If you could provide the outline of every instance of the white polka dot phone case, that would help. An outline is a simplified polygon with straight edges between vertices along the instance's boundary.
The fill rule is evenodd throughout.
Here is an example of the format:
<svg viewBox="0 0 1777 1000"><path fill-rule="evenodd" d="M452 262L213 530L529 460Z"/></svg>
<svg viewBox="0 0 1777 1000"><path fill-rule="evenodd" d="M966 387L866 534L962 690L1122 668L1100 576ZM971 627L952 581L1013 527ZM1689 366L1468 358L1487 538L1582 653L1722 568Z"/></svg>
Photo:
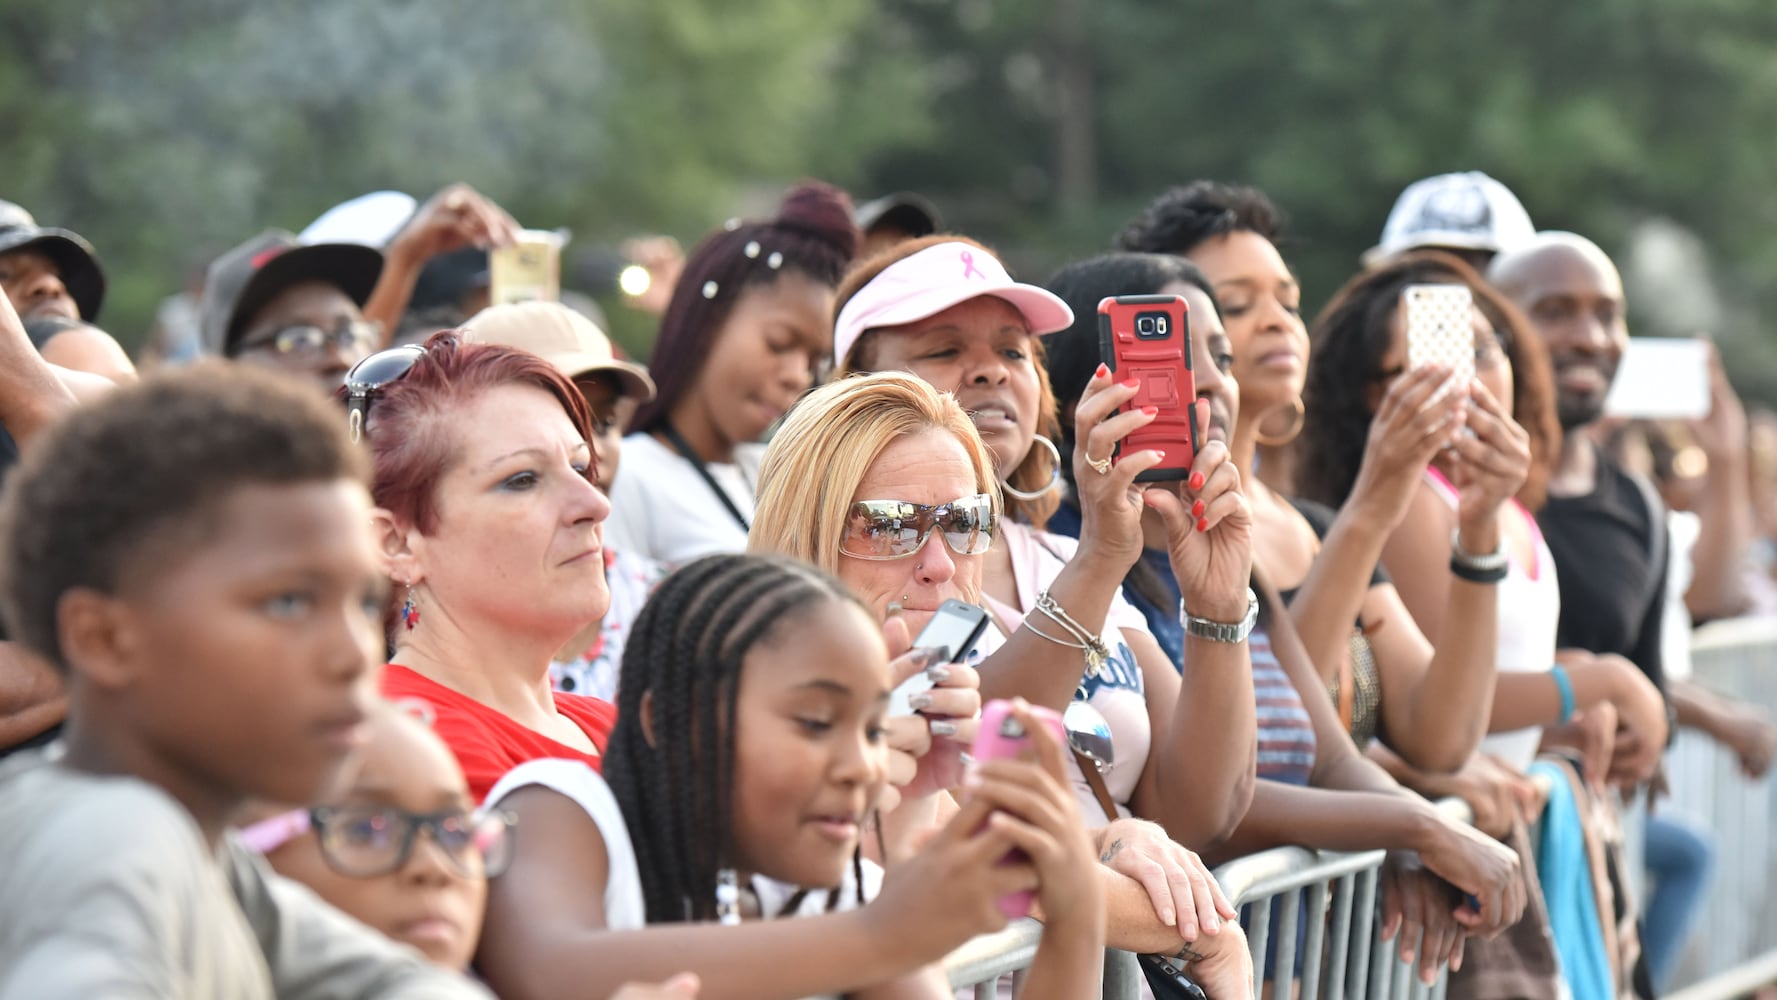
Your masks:
<svg viewBox="0 0 1777 1000"><path fill-rule="evenodd" d="M1434 364L1448 368L1454 373L1449 385L1466 386L1474 378L1475 338L1472 320L1472 296L1468 286L1451 284L1409 285L1402 294L1406 313L1408 368L1415 369Z"/></svg>

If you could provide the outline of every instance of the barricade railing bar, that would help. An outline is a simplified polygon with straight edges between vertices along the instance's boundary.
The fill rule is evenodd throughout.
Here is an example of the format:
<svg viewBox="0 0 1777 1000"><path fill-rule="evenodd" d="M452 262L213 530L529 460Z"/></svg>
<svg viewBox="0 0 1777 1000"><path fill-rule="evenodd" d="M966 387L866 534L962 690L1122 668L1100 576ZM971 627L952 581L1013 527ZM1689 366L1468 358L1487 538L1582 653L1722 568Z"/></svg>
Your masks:
<svg viewBox="0 0 1777 1000"><path fill-rule="evenodd" d="M1240 910L1254 960L1256 989L1263 986L1265 959L1270 958L1271 979L1280 985L1300 978L1299 1000L1443 999L1447 976L1428 988L1397 956L1399 942L1380 942L1377 909L1382 851L1339 854L1284 847L1234 860L1215 872L1225 891ZM1717 838L1717 855L1712 885L1685 962L1680 965L1670 1000L1728 1000L1777 981L1777 836L1777 783L1745 779L1730 753L1698 733L1682 732L1667 762L1673 802L1660 806L1703 822ZM1697 631L1692 642L1694 680L1722 694L1777 710L1777 618L1717 622ZM998 979L1027 969L1040 939L1041 924L1028 920L966 944L944 962L953 987L973 987L975 998L994 998ZM1140 973L1132 955L1107 951L1104 1000L1136 1000ZM1629 822L1627 853L1639 875L1640 839L1634 821ZM1467 818L1459 801L1439 804Z"/></svg>

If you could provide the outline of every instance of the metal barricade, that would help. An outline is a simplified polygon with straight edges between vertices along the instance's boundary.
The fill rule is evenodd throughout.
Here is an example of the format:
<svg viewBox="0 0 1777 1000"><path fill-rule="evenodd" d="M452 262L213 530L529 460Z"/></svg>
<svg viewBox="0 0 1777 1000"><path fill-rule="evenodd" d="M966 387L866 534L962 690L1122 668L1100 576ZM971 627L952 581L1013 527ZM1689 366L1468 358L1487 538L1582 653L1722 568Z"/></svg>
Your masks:
<svg viewBox="0 0 1777 1000"><path fill-rule="evenodd" d="M1756 986L1777 981L1777 845L1771 835L1777 824L1777 783L1745 779L1731 753L1700 733L1681 730L1666 761L1673 799L1658 808L1707 826L1715 840L1716 854L1712 881L1684 958L1676 970L1673 996L1693 1000L1741 996ZM1693 680L1712 691L1777 710L1777 618L1725 620L1697 630L1692 641Z"/></svg>

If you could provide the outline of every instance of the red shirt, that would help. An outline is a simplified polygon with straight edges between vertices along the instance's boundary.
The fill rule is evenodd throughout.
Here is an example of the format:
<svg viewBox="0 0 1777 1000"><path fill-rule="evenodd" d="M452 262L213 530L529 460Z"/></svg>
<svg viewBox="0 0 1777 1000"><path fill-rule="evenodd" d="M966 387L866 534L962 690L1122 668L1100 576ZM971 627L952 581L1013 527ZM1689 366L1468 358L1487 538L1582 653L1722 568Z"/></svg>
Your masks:
<svg viewBox="0 0 1777 1000"><path fill-rule="evenodd" d="M599 699L558 692L553 695L557 711L580 727L600 751L590 755L528 728L509 717L404 666L390 663L383 671L380 685L383 696L389 700L417 699L430 705L434 714L433 729L457 757L474 798L480 802L504 774L521 763L541 758L561 758L586 762L596 770L602 770L602 754L617 715L613 706Z"/></svg>

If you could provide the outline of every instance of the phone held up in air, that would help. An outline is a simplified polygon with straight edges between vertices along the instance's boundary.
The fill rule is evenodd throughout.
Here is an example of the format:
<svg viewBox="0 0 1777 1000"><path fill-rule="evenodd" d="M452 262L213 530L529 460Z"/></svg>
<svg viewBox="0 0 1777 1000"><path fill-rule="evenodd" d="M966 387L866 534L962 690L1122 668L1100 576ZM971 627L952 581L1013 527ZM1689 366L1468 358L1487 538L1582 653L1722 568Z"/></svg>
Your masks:
<svg viewBox="0 0 1777 1000"><path fill-rule="evenodd" d="M1472 295L1468 286L1456 284L1420 284L1407 286L1401 294L1406 318L1408 369L1413 370L1432 364L1442 365L1453 372L1450 385L1466 392L1475 375L1475 335L1472 317ZM1444 388L1433 398L1443 398Z"/></svg>
<svg viewBox="0 0 1777 1000"><path fill-rule="evenodd" d="M1140 387L1119 413L1154 406L1159 412L1153 421L1126 436L1117 449L1118 456L1130 451L1157 450L1165 453L1161 464L1136 476L1142 482L1187 480L1200 442L1201 430L1196 423L1194 370L1186 301L1180 296L1136 295L1104 298L1100 303L1098 323L1101 359L1119 383L1137 379Z"/></svg>
<svg viewBox="0 0 1777 1000"><path fill-rule="evenodd" d="M947 599L939 607L915 641L914 648L944 648L943 662L960 662L968 655L985 631L989 621L988 611L980 607L957 599ZM891 692L887 714L891 717L915 714L910 702L913 696L931 688L933 683L923 671L905 680Z"/></svg>
<svg viewBox="0 0 1777 1000"><path fill-rule="evenodd" d="M972 752L975 761L986 761L1015 758L1029 747L1030 737L1021 722L1012 713L1012 702L1004 700L994 700L984 706ZM1034 892L1026 890L1001 896L998 902L999 911L1009 919L1017 919L1028 915L1035 897ZM1060 714L1034 704L1028 710L1051 734L1058 743L1066 746L1066 731ZM1006 864L1027 860L1023 851L1013 850L999 863Z"/></svg>

